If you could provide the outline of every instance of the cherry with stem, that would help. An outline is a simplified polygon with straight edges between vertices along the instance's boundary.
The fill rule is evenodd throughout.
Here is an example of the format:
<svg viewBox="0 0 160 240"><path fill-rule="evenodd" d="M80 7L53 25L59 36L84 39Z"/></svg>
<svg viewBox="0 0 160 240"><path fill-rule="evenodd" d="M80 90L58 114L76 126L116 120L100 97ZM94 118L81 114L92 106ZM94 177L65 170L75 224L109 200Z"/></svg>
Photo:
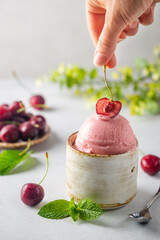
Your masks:
<svg viewBox="0 0 160 240"><path fill-rule="evenodd" d="M38 204L43 200L44 196L44 190L42 186L40 185L44 180L48 172L49 164L48 158L48 154L46 151L46 156L47 166L45 174L41 181L40 180L39 184L32 183L28 183L24 184L21 190L21 199L23 202L25 204L29 206L34 206Z"/></svg>
<svg viewBox="0 0 160 240"><path fill-rule="evenodd" d="M119 114L119 113L121 109L121 102L117 101L113 101L113 96L111 91L108 85L106 75L106 66L104 66L104 80L107 88L110 94L111 99L106 98L102 98L98 100L96 106L96 110L97 114L104 115L110 118L114 117Z"/></svg>
<svg viewBox="0 0 160 240"><path fill-rule="evenodd" d="M30 105L34 108L38 110L41 110L45 108L46 109L48 109L48 106L46 106L44 97L40 95L34 95L33 94L30 88L22 83L22 82L15 71L13 71L12 74L14 78L22 88L26 90L30 95L32 95L30 98ZM23 106L22 109L20 109L18 113L21 113L19 112L23 111Z"/></svg>

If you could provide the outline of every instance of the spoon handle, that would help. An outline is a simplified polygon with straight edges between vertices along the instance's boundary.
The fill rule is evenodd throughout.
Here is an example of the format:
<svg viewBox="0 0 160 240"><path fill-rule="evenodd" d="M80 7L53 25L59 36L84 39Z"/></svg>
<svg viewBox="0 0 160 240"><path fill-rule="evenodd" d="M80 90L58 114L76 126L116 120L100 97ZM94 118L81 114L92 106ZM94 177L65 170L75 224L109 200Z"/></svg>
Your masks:
<svg viewBox="0 0 160 240"><path fill-rule="evenodd" d="M146 205L146 208L150 208L153 203L160 197L160 186L156 194L150 199Z"/></svg>

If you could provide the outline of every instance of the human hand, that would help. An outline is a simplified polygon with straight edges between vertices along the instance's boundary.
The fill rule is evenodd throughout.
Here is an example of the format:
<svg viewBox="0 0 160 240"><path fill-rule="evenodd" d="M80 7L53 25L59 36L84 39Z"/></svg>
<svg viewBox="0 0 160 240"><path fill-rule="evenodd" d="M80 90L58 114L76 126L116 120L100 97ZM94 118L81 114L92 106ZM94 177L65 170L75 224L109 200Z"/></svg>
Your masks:
<svg viewBox="0 0 160 240"><path fill-rule="evenodd" d="M149 25L153 23L154 19L154 12L155 2L160 1L158 0L98 0L86 0L87 19L89 31L93 42L96 47L94 58L94 64L99 66L106 65L111 68L115 67L116 63L116 58L114 53L116 48L117 43L126 38L126 36L132 36L136 34L138 30L139 24L140 23L144 25Z"/></svg>

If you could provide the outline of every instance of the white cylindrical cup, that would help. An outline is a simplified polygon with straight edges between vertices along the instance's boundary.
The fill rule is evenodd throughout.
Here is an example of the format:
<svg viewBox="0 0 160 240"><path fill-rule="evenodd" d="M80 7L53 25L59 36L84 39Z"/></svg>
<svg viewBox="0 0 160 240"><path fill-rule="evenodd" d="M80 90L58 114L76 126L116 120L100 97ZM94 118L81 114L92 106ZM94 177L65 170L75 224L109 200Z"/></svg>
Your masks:
<svg viewBox="0 0 160 240"><path fill-rule="evenodd" d="M76 202L84 198L90 198L95 201L104 209L112 209L117 208L123 206L131 201L135 197L137 189L137 180L138 158L138 145L134 151L122 154L116 155L104 155L92 154L81 152L77 150L73 147L77 134L76 132L69 137L67 142L66 161L66 186L67 192L70 198L73 197Z"/></svg>

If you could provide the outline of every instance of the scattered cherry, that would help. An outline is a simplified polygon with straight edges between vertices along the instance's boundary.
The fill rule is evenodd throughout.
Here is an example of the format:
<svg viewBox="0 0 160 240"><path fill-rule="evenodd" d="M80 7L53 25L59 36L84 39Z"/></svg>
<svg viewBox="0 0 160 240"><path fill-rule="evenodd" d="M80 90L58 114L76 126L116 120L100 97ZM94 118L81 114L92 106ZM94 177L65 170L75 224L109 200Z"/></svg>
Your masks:
<svg viewBox="0 0 160 240"><path fill-rule="evenodd" d="M9 143L13 143L17 142L17 141L19 138L19 132L18 128L14 125L13 124L9 124L7 125L2 127L1 131L0 132L0 137L1 141Z"/></svg>
<svg viewBox="0 0 160 240"><path fill-rule="evenodd" d="M28 183L24 185L23 186L21 190L21 200L22 200L24 204L31 206L34 206L41 202L44 197L44 190L41 185L33 183Z"/></svg>
<svg viewBox="0 0 160 240"><path fill-rule="evenodd" d="M155 175L156 173L160 171L160 158L154 155L145 155L141 160L141 166L144 171L145 172L151 175Z"/></svg>
<svg viewBox="0 0 160 240"><path fill-rule="evenodd" d="M122 107L121 102L117 101L113 101L108 99L109 98L102 98L98 100L96 104L96 110L97 114L100 114L105 115L111 118L114 117L120 112L121 108Z"/></svg>
<svg viewBox="0 0 160 240"><path fill-rule="evenodd" d="M25 140L31 139L35 138L38 134L38 130L35 126L31 124L32 123L28 121L23 123L19 126L19 128L20 134L22 139Z"/></svg>
<svg viewBox="0 0 160 240"><path fill-rule="evenodd" d="M48 170L48 153L46 153L47 167L44 177L42 179L39 184L31 183L24 184L21 190L21 199L23 202L25 204L29 206L34 206L40 203L44 197L44 190L41 185L40 185L45 178L47 174Z"/></svg>
<svg viewBox="0 0 160 240"><path fill-rule="evenodd" d="M10 112L11 110L12 115L23 115L25 111L24 110L24 106L22 102L20 101L16 101L12 103L10 107ZM19 112L18 111L18 110L23 110Z"/></svg>
<svg viewBox="0 0 160 240"><path fill-rule="evenodd" d="M44 133L46 128L46 121L44 117L40 115L35 115L37 116L33 116L30 120L31 124L34 124L32 125L37 126L37 128L40 134Z"/></svg>
<svg viewBox="0 0 160 240"><path fill-rule="evenodd" d="M45 100L43 96L39 95L34 95L30 98L30 102L31 106L35 108L36 109L41 110L46 107L45 104Z"/></svg>
<svg viewBox="0 0 160 240"><path fill-rule="evenodd" d="M0 121L7 121L11 119L12 118L12 114L8 107L7 107L3 105L4 106L0 106Z"/></svg>

